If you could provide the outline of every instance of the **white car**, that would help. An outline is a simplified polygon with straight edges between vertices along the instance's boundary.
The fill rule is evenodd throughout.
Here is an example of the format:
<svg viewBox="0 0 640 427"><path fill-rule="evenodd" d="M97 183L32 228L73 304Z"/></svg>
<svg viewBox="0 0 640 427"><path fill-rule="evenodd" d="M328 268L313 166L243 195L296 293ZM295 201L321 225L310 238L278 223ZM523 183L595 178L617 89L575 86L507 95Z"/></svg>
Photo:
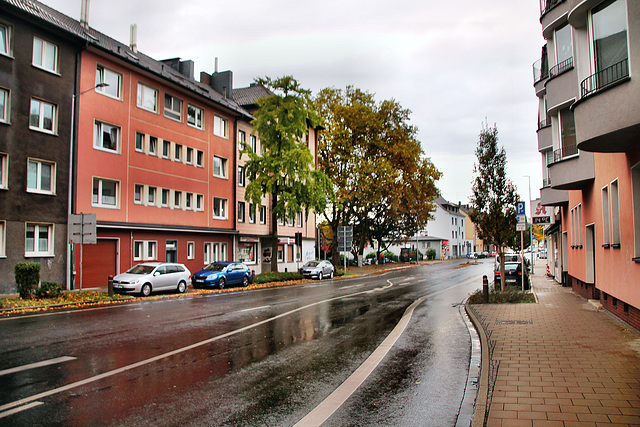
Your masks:
<svg viewBox="0 0 640 427"><path fill-rule="evenodd" d="M136 265L126 272L115 276L113 280L113 289L115 293L124 294L138 293L143 296L148 296L152 292L168 290L175 290L180 293L186 292L185 291L191 275L190 271L182 264L176 263L154 262L147 262Z"/></svg>
<svg viewBox="0 0 640 427"><path fill-rule="evenodd" d="M304 264L302 268L302 273L305 278L316 278L321 281L324 277L333 278L335 271L334 267L329 261L323 260L312 260Z"/></svg>

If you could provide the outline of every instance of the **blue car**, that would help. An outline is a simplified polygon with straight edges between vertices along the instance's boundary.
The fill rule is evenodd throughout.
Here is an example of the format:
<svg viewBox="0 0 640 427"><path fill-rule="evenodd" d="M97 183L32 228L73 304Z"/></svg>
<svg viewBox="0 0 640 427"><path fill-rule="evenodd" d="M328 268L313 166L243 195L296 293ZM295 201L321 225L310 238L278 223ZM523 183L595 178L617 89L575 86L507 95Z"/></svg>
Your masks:
<svg viewBox="0 0 640 427"><path fill-rule="evenodd" d="M218 287L219 289L223 289L227 286L236 285L240 285L244 287L248 286L251 276L251 271L244 263L238 262L214 262L209 264L201 270L193 274L191 278L192 286L197 289L200 288Z"/></svg>

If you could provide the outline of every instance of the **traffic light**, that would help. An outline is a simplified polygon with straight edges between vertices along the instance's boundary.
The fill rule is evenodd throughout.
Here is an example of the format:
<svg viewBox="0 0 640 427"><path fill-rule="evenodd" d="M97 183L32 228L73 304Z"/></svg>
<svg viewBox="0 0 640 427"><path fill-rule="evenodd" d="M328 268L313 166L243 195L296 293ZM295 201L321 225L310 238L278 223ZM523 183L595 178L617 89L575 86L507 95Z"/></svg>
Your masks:
<svg viewBox="0 0 640 427"><path fill-rule="evenodd" d="M302 233L300 232L296 232L295 235L295 244L299 246L302 246Z"/></svg>

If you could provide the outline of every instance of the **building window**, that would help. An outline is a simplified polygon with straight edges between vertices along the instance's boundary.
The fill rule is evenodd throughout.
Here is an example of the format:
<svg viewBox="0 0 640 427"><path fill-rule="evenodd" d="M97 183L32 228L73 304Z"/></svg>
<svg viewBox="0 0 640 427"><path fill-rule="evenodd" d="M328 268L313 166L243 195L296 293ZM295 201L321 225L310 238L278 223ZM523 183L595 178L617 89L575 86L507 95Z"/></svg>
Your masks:
<svg viewBox="0 0 640 427"><path fill-rule="evenodd" d="M253 135L251 135L250 138L250 143L251 149L254 153L258 154L257 151L257 138Z"/></svg>
<svg viewBox="0 0 640 427"><path fill-rule="evenodd" d="M0 23L0 53L8 56L12 56L12 34L11 27Z"/></svg>
<svg viewBox="0 0 640 427"><path fill-rule="evenodd" d="M592 19L592 27L595 69L601 80L609 80L614 81L622 77L622 75L612 75L608 77L606 70L610 70L612 74L624 73L628 75L628 64L616 71L616 65L628 60L627 32L626 2L623 0L611 0L601 4L593 10ZM601 87L610 82L601 81L597 86Z"/></svg>
<svg viewBox="0 0 640 427"><path fill-rule="evenodd" d="M249 213L248 211L249 219L249 223L254 224L255 224L256 220L256 214L255 205L252 203L250 203L249 206Z"/></svg>
<svg viewBox="0 0 640 427"><path fill-rule="evenodd" d="M613 247L620 247L621 240L620 221L619 194L618 181L617 179L610 184L611 192L610 196L611 198L611 214L612 236L612 243L611 241Z"/></svg>
<svg viewBox="0 0 640 427"><path fill-rule="evenodd" d="M257 245L254 243L244 243L242 242L238 244L238 261L247 264L256 264L256 258L255 254L257 253Z"/></svg>
<svg viewBox="0 0 640 427"><path fill-rule="evenodd" d="M296 214L297 222L297 227L303 227L303 214L304 213L300 212Z"/></svg>
<svg viewBox="0 0 640 427"><path fill-rule="evenodd" d="M196 150L196 166L199 167L204 167L204 162L203 164L204 156L204 152L200 150Z"/></svg>
<svg viewBox="0 0 640 427"><path fill-rule="evenodd" d="M635 247L634 254L634 261L640 262L640 215L637 214L640 212L640 163L637 163L631 170L632 191L633 205L634 212L636 213L633 218L634 236Z"/></svg>
<svg viewBox="0 0 640 427"><path fill-rule="evenodd" d="M154 206L156 202L157 187L148 187L147 201L147 205L152 206Z"/></svg>
<svg viewBox="0 0 640 427"><path fill-rule="evenodd" d="M260 224L266 224L266 215L267 215L266 211L266 207L265 205L261 205L260 210Z"/></svg>
<svg viewBox="0 0 640 427"><path fill-rule="evenodd" d="M559 115L560 121L560 130L561 148L559 154L555 159L557 161L569 156L578 154L578 151L576 143L576 130L573 110L572 112L569 107L561 110Z"/></svg>
<svg viewBox="0 0 640 427"><path fill-rule="evenodd" d="M174 195L173 208L178 209L180 209L182 206L182 193L183 192L175 190L177 191L174 191Z"/></svg>
<svg viewBox="0 0 640 427"><path fill-rule="evenodd" d="M245 170L244 166L238 166L238 186L243 187L244 187L245 183Z"/></svg>
<svg viewBox="0 0 640 427"><path fill-rule="evenodd" d="M102 83L108 84L106 85L108 86L96 87L97 92L120 100L121 94L121 80L122 78L120 74L113 71L98 64L96 71L96 86Z"/></svg>
<svg viewBox="0 0 640 427"><path fill-rule="evenodd" d="M185 209L190 210L194 209L193 208L193 193L185 193Z"/></svg>
<svg viewBox="0 0 640 427"><path fill-rule="evenodd" d="M238 222L243 223L245 220L245 203L243 202L238 202L237 205L238 205L237 210L238 211L237 214Z"/></svg>
<svg viewBox="0 0 640 427"><path fill-rule="evenodd" d="M9 115L10 107L9 109L10 102L9 91L4 89L0 89L0 122L6 123L9 122Z"/></svg>
<svg viewBox="0 0 640 427"><path fill-rule="evenodd" d="M165 117L178 121L182 121L182 100L179 99L169 94L165 93L164 100L164 113Z"/></svg>
<svg viewBox="0 0 640 427"><path fill-rule="evenodd" d="M6 257L6 222L4 221L0 221L0 258Z"/></svg>
<svg viewBox="0 0 640 427"><path fill-rule="evenodd" d="M0 189L7 189L8 187L8 154L4 153L0 153Z"/></svg>
<svg viewBox="0 0 640 427"><path fill-rule="evenodd" d="M182 152L183 146L180 144L175 144L174 147L174 161L181 162L182 160Z"/></svg>
<svg viewBox="0 0 640 427"><path fill-rule="evenodd" d="M26 223L25 250L25 256L29 257L38 256L54 256L53 233L53 224L42 224Z"/></svg>
<svg viewBox="0 0 640 427"><path fill-rule="evenodd" d="M58 51L58 47L54 44L34 36L33 45L33 51L32 62L34 66L56 73L57 73L58 59L57 61Z"/></svg>
<svg viewBox="0 0 640 427"><path fill-rule="evenodd" d="M55 176L56 170L55 163L32 159L28 159L27 187L27 191L32 193L51 194L55 194Z"/></svg>
<svg viewBox="0 0 640 427"><path fill-rule="evenodd" d="M118 153L119 143L120 127L97 121L95 123L94 146L95 149L116 153Z"/></svg>
<svg viewBox="0 0 640 427"><path fill-rule="evenodd" d="M227 120L223 118L218 116L214 116L214 135L225 138L227 138L228 132L228 124Z"/></svg>
<svg viewBox="0 0 640 427"><path fill-rule="evenodd" d="M170 152L171 142L166 140L163 140L162 157L168 159L170 155Z"/></svg>
<svg viewBox="0 0 640 427"><path fill-rule="evenodd" d="M116 181L98 178L93 178L93 185L92 206L99 207L114 208L118 208L118 199L119 195L118 193L119 183Z"/></svg>
<svg viewBox="0 0 640 427"><path fill-rule="evenodd" d="M195 259L195 242L191 241L187 242L187 259L191 259L189 260Z"/></svg>
<svg viewBox="0 0 640 427"><path fill-rule="evenodd" d="M227 160L223 158L214 155L213 160L213 176L226 179L227 177Z"/></svg>
<svg viewBox="0 0 640 427"><path fill-rule="evenodd" d="M161 206L164 207L168 207L169 202L170 190L168 189L162 189L161 196Z"/></svg>
<svg viewBox="0 0 640 427"><path fill-rule="evenodd" d="M204 196L200 194L199 194L197 195L196 196L196 205L195 210L198 211L203 211L204 209Z"/></svg>
<svg viewBox="0 0 640 427"><path fill-rule="evenodd" d="M218 219L227 219L227 200L225 199L214 197L213 200L213 218Z"/></svg>
<svg viewBox="0 0 640 427"><path fill-rule="evenodd" d="M139 152L144 152L144 150L145 134L138 132L136 132L135 146L135 150Z"/></svg>
<svg viewBox="0 0 640 427"><path fill-rule="evenodd" d="M556 64L555 66L550 69L549 76L551 78L567 71L573 67L573 55L572 34L572 30L570 24L566 24L555 31Z"/></svg>
<svg viewBox="0 0 640 427"><path fill-rule="evenodd" d="M57 107L53 104L41 100L31 99L30 118L30 129L38 130L49 133L55 133L57 129Z"/></svg>
<svg viewBox="0 0 640 427"><path fill-rule="evenodd" d="M158 110L157 104L158 100L158 91L141 83L138 83L137 94L137 106L146 110L153 112L157 112Z"/></svg>
<svg viewBox="0 0 640 427"><path fill-rule="evenodd" d="M142 200L143 196L144 186L140 184L135 184L134 187L134 203L137 204L142 204Z"/></svg>
<svg viewBox="0 0 640 427"><path fill-rule="evenodd" d="M611 242L610 222L609 201L609 190L607 185L601 191L602 210L603 226L603 247L609 247Z"/></svg>
<svg viewBox="0 0 640 427"><path fill-rule="evenodd" d="M204 111L202 108L195 106L191 104L188 104L187 115L187 124L201 130L203 129L203 123L202 118L203 120Z"/></svg>
<svg viewBox="0 0 640 427"><path fill-rule="evenodd" d="M146 261L157 260L157 241L134 241L134 261Z"/></svg>
<svg viewBox="0 0 640 427"><path fill-rule="evenodd" d="M190 147L187 147L186 150L186 164L191 165L193 164L193 162L194 154L193 156L194 149Z"/></svg>
<svg viewBox="0 0 640 427"><path fill-rule="evenodd" d="M204 245L204 263L207 264L218 261L226 261L227 247L227 243L220 243L206 242Z"/></svg>
<svg viewBox="0 0 640 427"><path fill-rule="evenodd" d="M148 151L149 155L157 156L157 144L158 140L157 137L151 136L149 138L149 149Z"/></svg>

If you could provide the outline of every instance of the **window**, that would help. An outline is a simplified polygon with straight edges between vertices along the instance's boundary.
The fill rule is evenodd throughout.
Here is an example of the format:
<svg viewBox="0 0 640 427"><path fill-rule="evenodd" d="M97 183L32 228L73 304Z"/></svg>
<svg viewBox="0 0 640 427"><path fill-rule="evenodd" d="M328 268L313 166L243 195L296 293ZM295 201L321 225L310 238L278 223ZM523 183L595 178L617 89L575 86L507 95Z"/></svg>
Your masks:
<svg viewBox="0 0 640 427"><path fill-rule="evenodd" d="M147 204L150 206L154 206L156 202L157 187L149 187L148 190L147 200Z"/></svg>
<svg viewBox="0 0 640 427"><path fill-rule="evenodd" d="M251 135L250 138L250 144L251 148L254 153L259 154L257 151L257 138L253 135Z"/></svg>
<svg viewBox="0 0 640 427"><path fill-rule="evenodd" d="M246 133L243 131L239 131L238 134L238 150L240 151L244 149L244 144L246 140Z"/></svg>
<svg viewBox="0 0 640 427"><path fill-rule="evenodd" d="M204 245L204 263L207 264L217 261L226 261L227 257L227 243L220 243L206 242Z"/></svg>
<svg viewBox="0 0 640 427"><path fill-rule="evenodd" d="M551 68L550 73L550 77L556 76L572 68L573 66L573 55L572 34L572 30L570 24L566 24L555 31L556 64L556 66Z"/></svg>
<svg viewBox="0 0 640 427"><path fill-rule="evenodd" d="M225 138L227 138L228 133L227 124L227 120L223 118L218 116L214 116L214 135Z"/></svg>
<svg viewBox="0 0 640 427"><path fill-rule="evenodd" d="M196 203L195 210L198 211L203 211L204 209L204 196L200 194L199 194L197 195L196 196Z"/></svg>
<svg viewBox="0 0 640 427"><path fill-rule="evenodd" d="M54 256L53 233L53 224L42 224L26 223L25 248L25 256Z"/></svg>
<svg viewBox="0 0 640 427"><path fill-rule="evenodd" d="M135 184L134 187L134 203L137 204L142 204L142 200L143 196L144 186L140 184Z"/></svg>
<svg viewBox="0 0 640 427"><path fill-rule="evenodd" d="M136 151L140 152L144 152L144 150L145 134L138 132L136 132L135 149Z"/></svg>
<svg viewBox="0 0 640 427"><path fill-rule="evenodd" d="M119 183L116 181L98 178L93 178L93 185L92 206L98 207L117 208L119 195L118 193Z"/></svg>
<svg viewBox="0 0 640 427"><path fill-rule="evenodd" d="M609 247L611 242L610 220L609 201L609 190L607 185L601 191L602 210L603 226L603 247Z"/></svg>
<svg viewBox="0 0 640 427"><path fill-rule="evenodd" d="M238 222L243 223L245 219L245 203L243 202L238 202L237 213Z"/></svg>
<svg viewBox="0 0 640 427"><path fill-rule="evenodd" d="M574 117L574 113L568 108L560 110L560 126L561 148L561 152L560 159L570 156L578 154L578 151L576 143L576 130Z"/></svg>
<svg viewBox="0 0 640 427"><path fill-rule="evenodd" d="M100 65L98 65L96 71L96 85L103 83L107 84L107 86L100 87L96 87L96 92L115 98L120 99L121 93L121 75L111 70Z"/></svg>
<svg viewBox="0 0 640 427"><path fill-rule="evenodd" d="M611 192L611 214L612 236L612 243L611 241L613 247L620 247L621 240L620 221L619 196L618 180L616 180L610 184Z"/></svg>
<svg viewBox="0 0 640 427"><path fill-rule="evenodd" d="M144 261L157 260L157 241L134 241L134 261Z"/></svg>
<svg viewBox="0 0 640 427"><path fill-rule="evenodd" d="M635 214L633 218L634 236L635 247L633 260L640 263L640 215L637 214L640 212L640 162L631 169L633 207Z"/></svg>
<svg viewBox="0 0 640 427"><path fill-rule="evenodd" d="M249 223L254 224L255 224L256 220L255 204L251 203L249 205Z"/></svg>
<svg viewBox="0 0 640 427"><path fill-rule="evenodd" d="M266 207L265 205L261 205L260 210L260 224L266 224L266 215L267 215L266 211Z"/></svg>
<svg viewBox="0 0 640 427"><path fill-rule="evenodd" d="M190 210L194 209L193 208L193 193L186 193L185 196L185 209Z"/></svg>
<svg viewBox="0 0 640 427"><path fill-rule="evenodd" d="M188 242L187 243L187 259L194 259L195 257L195 242L191 241L190 241Z"/></svg>
<svg viewBox="0 0 640 427"><path fill-rule="evenodd" d="M214 197L213 200L213 218L220 219L227 219L227 200L225 199Z"/></svg>
<svg viewBox="0 0 640 427"><path fill-rule="evenodd" d="M57 129L57 107L53 104L41 100L31 99L30 118L30 129L42 131L50 133L55 133Z"/></svg>
<svg viewBox="0 0 640 427"><path fill-rule="evenodd" d="M187 147L186 150L186 163L190 165L192 165L194 156L193 155L194 149L190 147Z"/></svg>
<svg viewBox="0 0 640 427"><path fill-rule="evenodd" d="M213 176L215 176L221 178L227 178L227 160L220 157L214 156L213 159Z"/></svg>
<svg viewBox="0 0 640 427"><path fill-rule="evenodd" d="M5 257L6 257L6 222L4 221L0 221L0 258Z"/></svg>
<svg viewBox="0 0 640 427"><path fill-rule="evenodd" d="M5 54L3 55L11 56L12 52L12 42L11 44L12 38L11 27L0 23L0 54Z"/></svg>
<svg viewBox="0 0 640 427"><path fill-rule="evenodd" d="M245 183L245 170L244 166L238 166L238 186L243 187L244 187Z"/></svg>
<svg viewBox="0 0 640 427"><path fill-rule="evenodd" d="M0 153L0 189L7 189L8 187L8 154L4 153Z"/></svg>
<svg viewBox="0 0 640 427"><path fill-rule="evenodd" d="M204 114L204 110L202 108L195 106L191 104L188 104L187 115L187 124L201 130L203 129L203 125L202 120Z"/></svg>
<svg viewBox="0 0 640 427"><path fill-rule="evenodd" d="M27 191L32 193L51 194L55 194L55 163L32 159L28 159L27 187Z"/></svg>
<svg viewBox="0 0 640 427"><path fill-rule="evenodd" d="M54 44L34 36L33 45L33 50L32 61L33 65L55 73L57 72L58 60L57 61L58 47Z"/></svg>
<svg viewBox="0 0 640 427"><path fill-rule="evenodd" d="M168 159L170 155L170 152L171 142L166 140L163 140L162 157Z"/></svg>
<svg viewBox="0 0 640 427"><path fill-rule="evenodd" d="M158 96L158 91L141 83L138 83L137 94L137 106L152 112L158 112L157 104Z"/></svg>
<svg viewBox="0 0 640 427"><path fill-rule="evenodd" d="M178 121L182 121L182 100L179 99L169 94L165 93L164 100L165 101L164 106L164 113L165 117Z"/></svg>
<svg viewBox="0 0 640 427"><path fill-rule="evenodd" d="M177 191L174 191L174 196L173 207L176 209L180 209L182 206L182 193L183 192L175 190Z"/></svg>
<svg viewBox="0 0 640 427"><path fill-rule="evenodd" d="M8 90L2 89L0 87L0 121L5 123L9 122L9 101L10 99Z"/></svg>
<svg viewBox="0 0 640 427"><path fill-rule="evenodd" d="M297 227L303 227L303 214L304 213L300 212L296 214L297 222Z"/></svg>
<svg viewBox="0 0 640 427"><path fill-rule="evenodd" d="M182 158L182 150L183 146L180 144L175 144L174 147L174 161L181 162Z"/></svg>
<svg viewBox="0 0 640 427"><path fill-rule="evenodd" d="M238 244L238 258L237 256L238 261L242 262L246 264L256 264L256 258L255 254L257 253L257 244L253 243L246 243L242 242Z"/></svg>
<svg viewBox="0 0 640 427"><path fill-rule="evenodd" d="M196 150L196 166L199 167L204 167L203 161L204 159L204 152L200 150Z"/></svg>
<svg viewBox="0 0 640 427"><path fill-rule="evenodd" d="M94 146L95 149L117 153L118 151L119 143L120 127L97 121L95 123Z"/></svg>
<svg viewBox="0 0 640 427"><path fill-rule="evenodd" d="M628 76L628 66L627 62L628 56L627 31L626 2L623 0L611 0L601 4L593 10L592 19L592 27L595 70L601 80L610 80L608 81L600 81L597 86L601 87L622 77L621 72ZM620 67L614 67L624 62L625 65ZM617 75L606 76L611 73ZM608 69L610 73L604 73Z"/></svg>
<svg viewBox="0 0 640 427"><path fill-rule="evenodd" d="M168 207L169 202L170 190L168 189L162 189L161 198L161 206L166 207Z"/></svg>
<svg viewBox="0 0 640 427"><path fill-rule="evenodd" d="M149 149L148 151L149 155L157 156L157 141L158 141L157 137L151 136L149 138Z"/></svg>

